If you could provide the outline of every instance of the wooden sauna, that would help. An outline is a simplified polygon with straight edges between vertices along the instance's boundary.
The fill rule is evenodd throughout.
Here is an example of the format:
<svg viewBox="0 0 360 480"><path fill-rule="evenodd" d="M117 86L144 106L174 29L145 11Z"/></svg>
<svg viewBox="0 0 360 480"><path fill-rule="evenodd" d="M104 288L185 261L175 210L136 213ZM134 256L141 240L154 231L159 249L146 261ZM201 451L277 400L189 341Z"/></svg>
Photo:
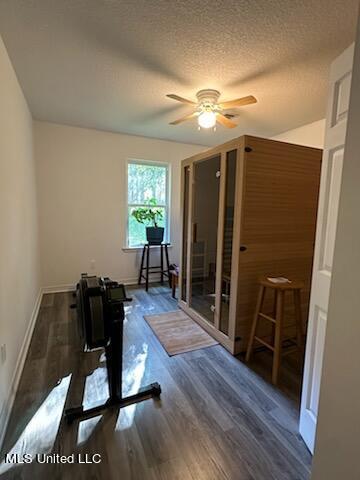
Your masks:
<svg viewBox="0 0 360 480"><path fill-rule="evenodd" d="M258 278L262 276L280 276L303 281L305 285L302 295L302 309L304 325L307 320L314 245L322 150L250 136L243 136L182 161L182 243L181 252L179 306L234 355L245 350L255 309L258 290ZM292 336L293 317L290 307L284 309L288 337ZM264 306L272 311L274 299L267 298Z"/></svg>

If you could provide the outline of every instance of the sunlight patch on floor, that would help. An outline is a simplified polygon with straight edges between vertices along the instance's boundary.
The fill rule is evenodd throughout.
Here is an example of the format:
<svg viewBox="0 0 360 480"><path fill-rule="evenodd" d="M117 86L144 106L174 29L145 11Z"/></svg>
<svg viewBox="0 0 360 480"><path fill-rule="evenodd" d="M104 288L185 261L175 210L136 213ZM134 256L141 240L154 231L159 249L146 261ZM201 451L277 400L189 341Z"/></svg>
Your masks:
<svg viewBox="0 0 360 480"><path fill-rule="evenodd" d="M59 381L59 383L53 388L31 419L8 454L17 454L21 456L25 454L29 454L33 455L51 452L57 435L62 416L68 389L70 384L71 374ZM15 464L6 464L4 459L0 466L0 475L13 467Z"/></svg>
<svg viewBox="0 0 360 480"><path fill-rule="evenodd" d="M126 396L136 393L140 388L145 371L146 365L146 361L148 354L148 344L143 343L141 352L136 354L135 346L131 346L127 353L127 357L131 357L130 364L132 366L125 370L123 374L123 395ZM137 404L130 405L120 410L115 430L123 430L131 427L133 422Z"/></svg>
<svg viewBox="0 0 360 480"><path fill-rule="evenodd" d="M85 410L101 404L105 402L108 398L109 392L107 374L107 370L106 366L102 366L95 369L91 374L86 377L83 399L83 406Z"/></svg>
<svg viewBox="0 0 360 480"><path fill-rule="evenodd" d="M98 415L98 416L80 421L78 431L77 441L77 445L78 447L88 441L92 434L102 417L102 415Z"/></svg>

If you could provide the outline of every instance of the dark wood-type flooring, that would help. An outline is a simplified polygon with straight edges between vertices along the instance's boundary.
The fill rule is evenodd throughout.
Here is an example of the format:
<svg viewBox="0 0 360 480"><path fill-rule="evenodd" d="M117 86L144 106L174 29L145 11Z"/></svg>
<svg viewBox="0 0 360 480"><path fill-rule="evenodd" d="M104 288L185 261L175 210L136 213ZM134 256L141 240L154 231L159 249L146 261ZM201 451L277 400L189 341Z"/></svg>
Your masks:
<svg viewBox="0 0 360 480"><path fill-rule="evenodd" d="M173 310L177 307L167 287L155 286L147 293L141 288L127 289L134 300L127 308L124 345L124 392L132 392L153 381L160 381L163 392L160 401L147 400L134 406L107 411L101 416L68 426L62 419L64 406L75 406L83 400L87 406L102 402L107 396L106 371L101 352L81 353L76 339L75 312L68 307L74 301L70 293L50 294L44 296L0 458L1 463L6 452L35 454L49 452L65 455L101 453L101 464L47 464L0 465L2 479L61 480L65 479L214 480L300 480L309 478L311 457L298 433L298 412L299 378L296 365L289 364L283 369L281 389L276 389L268 383L271 358L263 352L256 356L253 365L255 371L227 352L219 345L171 357L168 356L145 321L143 315Z"/></svg>

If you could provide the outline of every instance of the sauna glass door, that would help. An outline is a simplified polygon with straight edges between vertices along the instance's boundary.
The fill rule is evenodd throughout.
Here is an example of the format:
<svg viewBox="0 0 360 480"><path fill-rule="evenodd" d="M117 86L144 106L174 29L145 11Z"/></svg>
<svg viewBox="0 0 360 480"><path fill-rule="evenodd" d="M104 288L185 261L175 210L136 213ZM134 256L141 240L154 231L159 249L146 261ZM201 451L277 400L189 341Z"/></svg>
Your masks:
<svg viewBox="0 0 360 480"><path fill-rule="evenodd" d="M225 166L225 183L223 220L222 251L222 272L221 279L220 326L219 324L220 331L227 335L229 334L229 324L230 302L231 287L232 267L233 239L235 202L236 179L237 173L236 169L237 165L237 150L233 150L226 153Z"/></svg>
<svg viewBox="0 0 360 480"><path fill-rule="evenodd" d="M193 195L192 216L190 285L190 305L194 310L211 323L214 324L216 288L216 275L217 241L219 202L220 180L220 154L208 159L193 163Z"/></svg>
<svg viewBox="0 0 360 480"><path fill-rule="evenodd" d="M190 173L190 166L184 167L183 182L184 195L183 198L183 225L182 248L182 255L181 296L181 301L187 302L187 297L188 293L187 282L188 255L188 233L189 211L189 195Z"/></svg>

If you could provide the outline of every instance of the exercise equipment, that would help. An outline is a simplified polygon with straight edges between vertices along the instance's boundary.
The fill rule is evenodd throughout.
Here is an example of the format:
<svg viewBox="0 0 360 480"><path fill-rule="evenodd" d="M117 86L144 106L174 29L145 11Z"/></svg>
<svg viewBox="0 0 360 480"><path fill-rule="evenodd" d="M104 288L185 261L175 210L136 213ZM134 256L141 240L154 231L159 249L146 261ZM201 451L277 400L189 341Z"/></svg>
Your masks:
<svg viewBox="0 0 360 480"><path fill-rule="evenodd" d="M76 288L76 304L71 307L77 308L77 314L81 339L85 351L91 351L101 348L105 348L109 393L109 398L105 403L86 410L82 406L66 409L65 418L69 424L77 418L87 418L95 415L107 408L114 406L122 407L145 400L152 397L159 397L161 393L161 386L156 382L142 388L136 393L127 397L122 396L123 337L123 325L125 317L124 308L124 302L131 301L126 295L125 286L105 277L89 276L84 272Z"/></svg>

